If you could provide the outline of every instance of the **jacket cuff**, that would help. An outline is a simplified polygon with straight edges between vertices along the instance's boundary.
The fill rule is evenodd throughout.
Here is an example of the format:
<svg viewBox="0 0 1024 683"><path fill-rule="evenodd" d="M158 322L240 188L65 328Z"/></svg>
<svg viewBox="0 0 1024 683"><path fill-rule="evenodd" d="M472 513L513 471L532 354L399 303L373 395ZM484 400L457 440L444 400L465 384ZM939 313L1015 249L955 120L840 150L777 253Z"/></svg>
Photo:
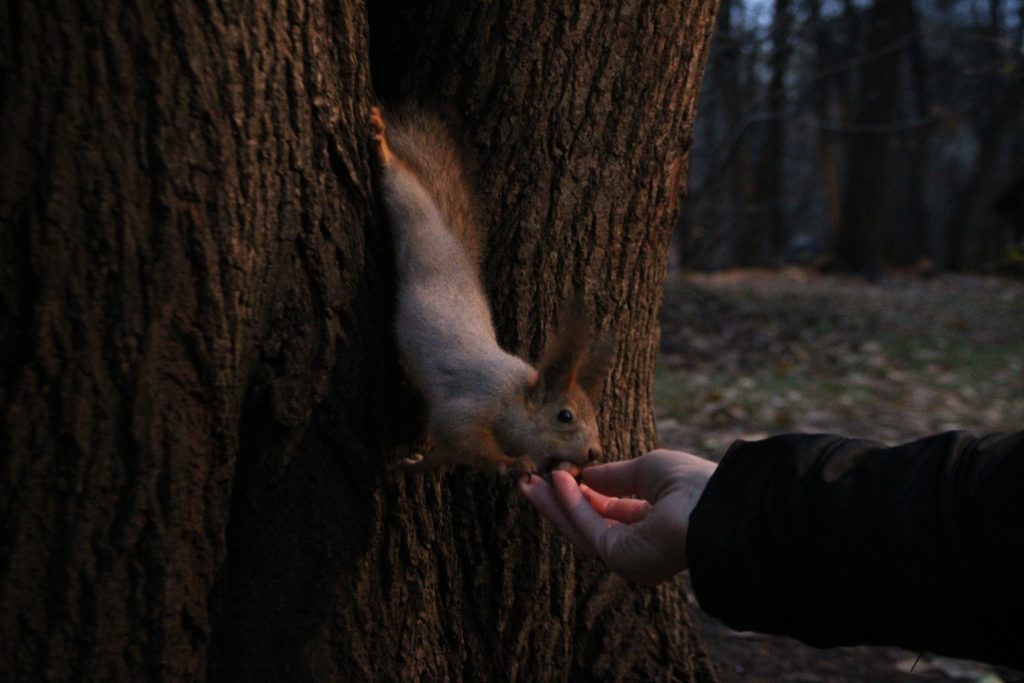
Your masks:
<svg viewBox="0 0 1024 683"><path fill-rule="evenodd" d="M797 505L801 496L795 485L818 458L806 458L808 452L825 455L844 439L831 435L776 436L759 442L735 441L721 461L690 517L687 538L687 555L693 588L702 610L736 630L752 630L764 633L787 633L787 625L797 616L789 614L793 607L787 588L787 577L775 575L790 563L777 556L780 549L791 546L784 538L788 525L777 520L779 500Z"/></svg>

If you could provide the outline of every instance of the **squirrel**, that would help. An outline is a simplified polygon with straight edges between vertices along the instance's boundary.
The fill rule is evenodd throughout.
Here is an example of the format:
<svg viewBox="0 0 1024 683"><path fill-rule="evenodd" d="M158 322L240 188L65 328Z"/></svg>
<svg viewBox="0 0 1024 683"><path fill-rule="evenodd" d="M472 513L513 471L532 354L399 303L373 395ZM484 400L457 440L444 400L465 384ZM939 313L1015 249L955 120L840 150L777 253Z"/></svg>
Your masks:
<svg viewBox="0 0 1024 683"><path fill-rule="evenodd" d="M587 318L578 302L561 321L535 367L499 346L479 269L486 235L474 215L473 201L457 150L442 120L423 112L389 113L387 129L380 108L373 107L370 119L371 150L378 172L380 196L393 237L397 276L397 310L395 324L398 347L411 380L426 399L429 450L400 461L401 470L423 473L448 464L466 464L482 471L531 473L561 468L574 473L602 456L595 411L613 345L607 335L591 345Z"/></svg>

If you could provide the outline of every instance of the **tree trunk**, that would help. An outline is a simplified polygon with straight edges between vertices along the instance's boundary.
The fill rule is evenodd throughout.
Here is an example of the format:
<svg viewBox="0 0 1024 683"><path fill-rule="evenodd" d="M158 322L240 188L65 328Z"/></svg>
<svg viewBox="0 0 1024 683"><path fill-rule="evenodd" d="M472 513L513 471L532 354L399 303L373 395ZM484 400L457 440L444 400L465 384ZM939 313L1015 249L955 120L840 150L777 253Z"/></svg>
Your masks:
<svg viewBox="0 0 1024 683"><path fill-rule="evenodd" d="M448 104L473 166L491 233L485 272L502 341L525 354L538 351L560 301L579 288L619 340L601 411L606 446L616 459L634 456L655 445L649 390L657 345L657 315L673 215L686 175L686 155L715 3L689 2L577 6L500 1L375 4L338 3L100 3L83 0L53 6L8 2L0 15L0 169L0 452L4 452L0 586L0 679L118 680L712 680L712 674L689 622L680 585L637 589L574 554L516 495L513 481L458 470L422 480L387 472L420 437L422 409L399 369L390 325L393 293L391 245L374 205L365 139L371 86L384 97Z"/></svg>
<svg viewBox="0 0 1024 683"><path fill-rule="evenodd" d="M927 82L927 66L917 12L911 0L890 0L886 3L894 28L893 35L906 37L907 45L898 54L902 67L897 70L900 82L900 114L906 125L894 138L890 146L890 180L885 205L885 239L881 242L889 263L901 266L911 266L922 263L922 259L929 255L929 233L924 204L925 174L931 126L924 123L929 115L929 102Z"/></svg>
<svg viewBox="0 0 1024 683"><path fill-rule="evenodd" d="M996 243L989 209L994 195L1005 181L1005 174L1016 166L1016 158L1006 159L1006 149L1012 142L1012 132L1020 119L1020 105L1024 98L1024 78L1021 74L1020 62L1004 54L1002 46L1006 41L1002 20L1002 4L990 0L988 30L984 61L988 67L979 77L983 100L986 106L978 121L978 150L970 172L949 215L945 231L946 238L945 265L952 270L970 270L992 265Z"/></svg>
<svg viewBox="0 0 1024 683"><path fill-rule="evenodd" d="M725 148L728 173L722 174L729 183L718 201L724 205L736 204L740 210L732 212L728 233L732 248L730 265L745 266L764 266L766 232L764 225L764 193L760 191L755 141L757 128L754 124L756 113L751 110L750 102L761 99L762 87L757 71L760 59L757 54L744 56L741 47L752 35L742 21L738 27L733 24L732 10L727 14L723 3L717 34L728 41L723 52L720 73L725 72L727 80L723 87L726 112L724 118L732 139ZM736 14L743 17L744 7L742 2L736 2Z"/></svg>
<svg viewBox="0 0 1024 683"><path fill-rule="evenodd" d="M791 52L790 35L793 16L789 0L775 0L771 32L771 50L768 62L770 73L765 100L765 105L770 117L764 125L763 141L758 162L755 201L759 209L757 213L757 226L763 234L761 242L763 247L758 259L758 263L773 262L783 253L789 234L784 207L784 177L785 137L788 101L786 79Z"/></svg>
<svg viewBox="0 0 1024 683"><path fill-rule="evenodd" d="M875 274L882 265L882 242L886 224L885 201L890 168L891 134L883 131L874 132L869 128L891 126L900 119L900 99L899 52L891 48L899 38L899 28L892 16L893 5L887 0L876 0L867 11L866 52L869 56L860 68L860 94L852 123L863 128L863 132L854 132L847 137L846 146L847 169L843 216L837 240L836 257L838 266L844 270Z"/></svg>
<svg viewBox="0 0 1024 683"><path fill-rule="evenodd" d="M836 244L841 218L841 182L838 155L834 135L823 129L818 132L815 144L817 155L816 161L821 181L821 192L825 209L824 215L827 223L825 227L825 243L831 246ZM835 64L841 59L835 41L821 14L821 0L808 0L806 7L808 14L808 24L812 28L815 60L818 70L835 69ZM835 97L837 110L845 112L847 85L845 81L845 72L822 77L812 94L813 108L818 121L827 121L831 116L830 99Z"/></svg>

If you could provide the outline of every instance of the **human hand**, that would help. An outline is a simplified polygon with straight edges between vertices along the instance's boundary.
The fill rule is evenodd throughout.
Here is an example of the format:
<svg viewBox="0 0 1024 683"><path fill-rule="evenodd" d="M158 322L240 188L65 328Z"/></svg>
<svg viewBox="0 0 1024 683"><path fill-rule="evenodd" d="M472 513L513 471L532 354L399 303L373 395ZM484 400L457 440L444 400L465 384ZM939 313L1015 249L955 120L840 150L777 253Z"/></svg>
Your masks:
<svg viewBox="0 0 1024 683"><path fill-rule="evenodd" d="M586 468L582 472L583 485L579 485L567 472L557 470L552 473L552 484L537 476L519 479L519 490L555 527L583 553L601 559L613 571L638 583L652 586L687 568L686 539L690 516L716 467L714 463L684 452L656 450L635 459Z"/></svg>

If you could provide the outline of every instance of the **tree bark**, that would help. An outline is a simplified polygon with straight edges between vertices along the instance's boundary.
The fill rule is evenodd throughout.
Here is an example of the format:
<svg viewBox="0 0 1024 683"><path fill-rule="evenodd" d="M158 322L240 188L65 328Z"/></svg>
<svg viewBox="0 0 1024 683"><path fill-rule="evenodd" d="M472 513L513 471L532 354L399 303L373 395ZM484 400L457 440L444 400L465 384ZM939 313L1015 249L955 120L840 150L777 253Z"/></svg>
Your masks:
<svg viewBox="0 0 1024 683"><path fill-rule="evenodd" d="M1019 58L1006 56L1001 46L1007 41L1003 26L1001 2L989 1L989 18L983 62L988 67L978 78L982 99L986 105L978 119L978 151L965 183L958 189L957 200L949 214L944 233L946 237L944 261L947 268L959 271L991 267L998 248L998 243L989 211L990 205L1008 173L1014 169L1017 161L1005 151L1011 148L1013 131L1019 124L1021 103L1024 99L1024 77L1021 73Z"/></svg>
<svg viewBox="0 0 1024 683"><path fill-rule="evenodd" d="M516 495L513 481L457 470L422 480L388 472L388 464L410 452L422 430L422 407L401 373L391 329L393 286L390 240L375 208L365 139L371 87L388 101L414 99L447 111L470 156L490 234L485 269L501 340L526 356L537 353L561 302L578 289L619 339L600 414L606 448L616 458L632 457L655 445L649 390L657 345L660 288L676 202L685 184L686 156L715 3L584 4L487 2L373 3L368 12L360 3L103 3L80 0L51 6L8 2L0 15L0 117L5 141L0 150L0 451L4 452L0 581L0 678L7 680L710 680L714 677L688 619L680 585L640 590L575 556Z"/></svg>
<svg viewBox="0 0 1024 683"><path fill-rule="evenodd" d="M882 242L885 231L886 188L890 177L891 149L891 135L872 132L848 135L846 142L847 171L843 215L837 239L836 263L842 270L876 274L883 264ZM886 51L899 37L899 28L892 16L893 4L884 0L876 0L867 11L866 53L880 55L868 58L861 66L859 77L860 96L852 118L852 124L866 127L891 125L900 119L900 101L899 52L892 50Z"/></svg>
<svg viewBox="0 0 1024 683"><path fill-rule="evenodd" d="M786 148L786 117L788 101L786 79L791 52L790 37L793 18L790 0L774 0L771 34L771 50L768 63L771 72L764 104L771 116L764 126L764 135L757 171L757 189L755 200L759 208L757 221L764 234L762 244L766 245L758 259L760 263L773 262L782 254L789 236L784 203L784 160Z"/></svg>
<svg viewBox="0 0 1024 683"><path fill-rule="evenodd" d="M925 173L932 125L909 125L891 142L890 181L886 201L886 231L882 246L889 262L899 266L915 266L931 253L929 247L929 233L924 203ZM898 53L903 67L899 69L901 113L903 120L923 122L929 115L929 104L926 60L917 11L912 0L895 0L887 3L895 35L907 36L908 44Z"/></svg>
<svg viewBox="0 0 1024 683"><path fill-rule="evenodd" d="M830 246L835 244L838 230L841 222L841 184L835 139L827 132L823 130L818 132L815 144L817 155L815 160L818 167L821 181L821 194L825 209L824 215L826 219L825 242ZM806 5L809 25L812 31L816 67L820 71L834 69L839 56L835 41L822 16L822 0L807 0ZM836 109L842 111L844 107L844 78L840 75L826 75L811 94L813 109L818 120L825 121L830 117L830 100L834 97L836 101Z"/></svg>

